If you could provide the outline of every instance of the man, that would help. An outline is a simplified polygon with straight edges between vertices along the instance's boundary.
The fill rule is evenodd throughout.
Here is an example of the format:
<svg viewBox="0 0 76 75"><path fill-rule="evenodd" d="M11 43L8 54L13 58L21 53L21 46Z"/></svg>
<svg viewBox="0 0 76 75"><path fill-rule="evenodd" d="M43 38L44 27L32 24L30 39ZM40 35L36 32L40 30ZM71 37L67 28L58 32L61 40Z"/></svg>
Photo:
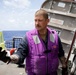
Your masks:
<svg viewBox="0 0 76 75"><path fill-rule="evenodd" d="M25 37L21 43L16 53L10 56L11 60L11 62L18 64L23 63L23 62L26 57L26 69L27 75L57 75L57 71L59 63L59 58L62 64L63 71L63 75L67 74L66 73L66 67L64 53L61 43L61 42L56 31L53 30L48 28L47 25L49 22L48 13L44 10L41 9L39 10L35 13L35 29L31 31L27 32Z"/></svg>

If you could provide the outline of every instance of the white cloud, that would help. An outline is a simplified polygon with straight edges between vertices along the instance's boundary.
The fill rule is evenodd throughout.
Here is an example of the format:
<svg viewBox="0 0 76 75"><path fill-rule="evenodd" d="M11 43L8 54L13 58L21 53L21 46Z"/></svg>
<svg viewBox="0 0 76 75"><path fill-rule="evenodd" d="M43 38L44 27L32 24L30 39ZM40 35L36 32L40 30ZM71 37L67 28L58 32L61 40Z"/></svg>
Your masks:
<svg viewBox="0 0 76 75"><path fill-rule="evenodd" d="M14 23L15 23L15 20L13 19L9 19L9 22Z"/></svg>
<svg viewBox="0 0 76 75"><path fill-rule="evenodd" d="M16 8L26 8L30 6L31 2L28 0L3 0L4 5L6 6L10 6Z"/></svg>

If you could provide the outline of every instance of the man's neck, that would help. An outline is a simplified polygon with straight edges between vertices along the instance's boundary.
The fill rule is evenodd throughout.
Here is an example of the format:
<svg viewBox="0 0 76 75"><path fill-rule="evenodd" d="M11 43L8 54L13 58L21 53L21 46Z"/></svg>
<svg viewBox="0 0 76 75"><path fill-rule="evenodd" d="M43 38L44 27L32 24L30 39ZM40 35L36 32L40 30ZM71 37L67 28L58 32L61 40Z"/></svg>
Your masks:
<svg viewBox="0 0 76 75"><path fill-rule="evenodd" d="M39 32L40 37L44 40L46 39L47 31L46 29L45 31L43 31Z"/></svg>
<svg viewBox="0 0 76 75"><path fill-rule="evenodd" d="M39 31L39 35L41 35L42 36L47 34L47 30L42 30L44 31Z"/></svg>

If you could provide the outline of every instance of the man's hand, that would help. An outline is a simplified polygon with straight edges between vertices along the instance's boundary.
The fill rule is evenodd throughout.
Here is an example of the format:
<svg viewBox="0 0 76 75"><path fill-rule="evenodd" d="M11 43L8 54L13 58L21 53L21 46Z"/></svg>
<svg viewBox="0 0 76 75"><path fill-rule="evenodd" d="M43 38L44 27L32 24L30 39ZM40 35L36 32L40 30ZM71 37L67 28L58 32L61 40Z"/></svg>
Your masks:
<svg viewBox="0 0 76 75"><path fill-rule="evenodd" d="M6 50L2 50L2 47L0 47L0 60L6 63L7 61L9 63L11 60L9 56L7 56L7 54Z"/></svg>
<svg viewBox="0 0 76 75"><path fill-rule="evenodd" d="M68 75L68 70L66 62L66 58L64 56L60 58L60 59L62 66L62 75Z"/></svg>
<svg viewBox="0 0 76 75"><path fill-rule="evenodd" d="M14 54L10 56L12 64L13 63L18 63L19 59L19 56L16 54Z"/></svg>

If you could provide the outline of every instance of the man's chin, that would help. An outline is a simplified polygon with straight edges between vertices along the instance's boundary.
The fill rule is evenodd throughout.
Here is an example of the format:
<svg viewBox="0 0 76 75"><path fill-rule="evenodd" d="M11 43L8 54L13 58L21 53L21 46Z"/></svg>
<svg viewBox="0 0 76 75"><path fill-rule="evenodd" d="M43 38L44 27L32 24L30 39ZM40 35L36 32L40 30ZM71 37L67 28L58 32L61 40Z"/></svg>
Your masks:
<svg viewBox="0 0 76 75"><path fill-rule="evenodd" d="M39 31L42 29L39 28L35 28Z"/></svg>

